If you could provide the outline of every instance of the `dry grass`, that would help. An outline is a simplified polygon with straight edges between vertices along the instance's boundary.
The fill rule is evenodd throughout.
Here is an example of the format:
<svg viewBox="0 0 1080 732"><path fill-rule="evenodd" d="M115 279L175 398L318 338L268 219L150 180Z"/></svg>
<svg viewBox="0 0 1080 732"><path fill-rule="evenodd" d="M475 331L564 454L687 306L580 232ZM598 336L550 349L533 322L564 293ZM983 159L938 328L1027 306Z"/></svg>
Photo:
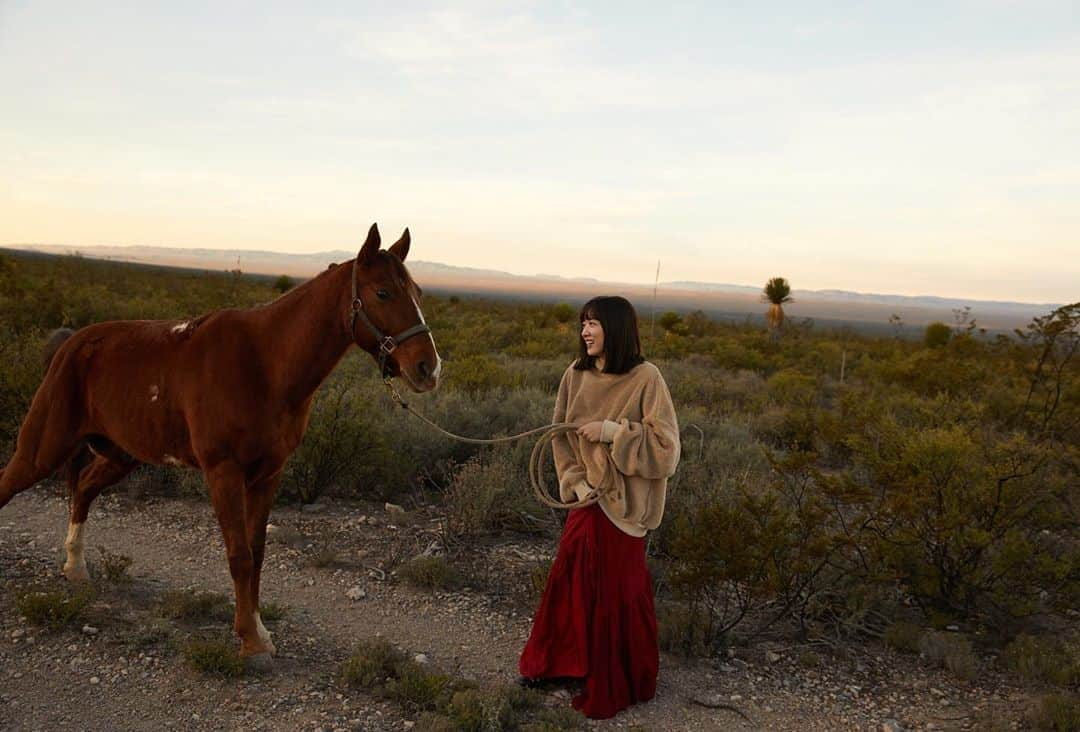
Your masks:
<svg viewBox="0 0 1080 732"><path fill-rule="evenodd" d="M1042 697L1035 709L1031 712L1029 720L1035 729L1057 732L1071 732L1080 729L1080 697L1074 694L1053 694Z"/></svg>
<svg viewBox="0 0 1080 732"><path fill-rule="evenodd" d="M183 590L167 592L160 605L160 612L166 617L177 620L184 620L193 622L210 620L225 621L232 619L233 615L233 609L232 604L228 597L220 593L210 592L201 592L193 590Z"/></svg>
<svg viewBox="0 0 1080 732"><path fill-rule="evenodd" d="M973 680L979 673L979 663L970 640L966 637L958 634L938 631L931 631L922 635L919 642L919 651L928 661L937 666L944 667L959 678L966 680Z"/></svg>
<svg viewBox="0 0 1080 732"><path fill-rule="evenodd" d="M103 547L98 547L100 558L99 564L104 581L113 585L129 584L132 580L129 570L133 563L133 559L128 555L112 552Z"/></svg>
<svg viewBox="0 0 1080 732"><path fill-rule="evenodd" d="M460 588L463 584L463 579L460 573L442 557L417 557L402 564L397 570L397 575L410 584L421 589L446 591Z"/></svg>
<svg viewBox="0 0 1080 732"><path fill-rule="evenodd" d="M31 624L44 627L52 631L58 631L76 622L93 599L93 594L85 589L74 593L59 591L30 593L22 595L17 601L17 607L21 615Z"/></svg>
<svg viewBox="0 0 1080 732"><path fill-rule="evenodd" d="M244 672L244 664L231 643L214 640L194 640L185 645L182 650L183 657L190 667L203 674L228 678L236 678L242 676Z"/></svg>

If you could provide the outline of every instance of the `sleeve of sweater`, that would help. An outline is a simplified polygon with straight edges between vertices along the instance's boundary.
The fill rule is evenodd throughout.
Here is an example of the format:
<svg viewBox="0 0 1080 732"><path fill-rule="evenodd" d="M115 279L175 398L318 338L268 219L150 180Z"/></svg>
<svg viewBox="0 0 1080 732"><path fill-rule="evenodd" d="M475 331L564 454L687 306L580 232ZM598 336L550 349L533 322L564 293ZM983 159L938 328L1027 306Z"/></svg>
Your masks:
<svg viewBox="0 0 1080 732"><path fill-rule="evenodd" d="M605 420L602 432L602 440L610 443L611 454L614 464L621 473L651 479L667 478L673 475L678 463L681 449L677 419L669 390L661 374L657 373L644 384L642 396L642 421L638 422L625 419L617 421Z"/></svg>
<svg viewBox="0 0 1080 732"><path fill-rule="evenodd" d="M552 439L551 446L561 495L566 502L566 496L573 496L577 485L584 482L586 474L584 468L577 459L570 445L570 440L572 433L563 433ZM570 369L567 369L562 378L556 399L552 423L559 423L565 421L569 396Z"/></svg>

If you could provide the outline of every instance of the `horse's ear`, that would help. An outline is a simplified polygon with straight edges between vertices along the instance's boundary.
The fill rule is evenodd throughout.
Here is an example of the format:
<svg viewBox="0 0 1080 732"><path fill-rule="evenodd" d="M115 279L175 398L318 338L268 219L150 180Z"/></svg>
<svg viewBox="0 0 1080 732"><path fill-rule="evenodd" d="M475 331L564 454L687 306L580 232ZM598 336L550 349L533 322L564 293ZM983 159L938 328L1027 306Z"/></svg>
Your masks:
<svg viewBox="0 0 1080 732"><path fill-rule="evenodd" d="M397 242L390 247L389 252L397 257L400 261L404 262L409 251L411 239L409 229L405 228L404 232Z"/></svg>
<svg viewBox="0 0 1080 732"><path fill-rule="evenodd" d="M381 243L381 238L377 227L377 223L373 223L369 231L365 242L358 254L358 260L360 264L364 264L372 260L379 250Z"/></svg>

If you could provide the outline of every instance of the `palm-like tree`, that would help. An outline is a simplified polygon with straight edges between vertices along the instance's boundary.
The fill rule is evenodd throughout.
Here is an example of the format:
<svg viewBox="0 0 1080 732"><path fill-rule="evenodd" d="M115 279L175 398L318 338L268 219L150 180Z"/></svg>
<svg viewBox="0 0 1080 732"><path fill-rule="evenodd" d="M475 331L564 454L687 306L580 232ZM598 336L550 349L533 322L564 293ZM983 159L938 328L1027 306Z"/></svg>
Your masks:
<svg viewBox="0 0 1080 732"><path fill-rule="evenodd" d="M764 287L762 301L771 303L767 316L767 322L770 330L776 332L782 326L784 319L784 313L782 304L794 301L790 294L791 288L786 279L781 277L775 277L770 279Z"/></svg>

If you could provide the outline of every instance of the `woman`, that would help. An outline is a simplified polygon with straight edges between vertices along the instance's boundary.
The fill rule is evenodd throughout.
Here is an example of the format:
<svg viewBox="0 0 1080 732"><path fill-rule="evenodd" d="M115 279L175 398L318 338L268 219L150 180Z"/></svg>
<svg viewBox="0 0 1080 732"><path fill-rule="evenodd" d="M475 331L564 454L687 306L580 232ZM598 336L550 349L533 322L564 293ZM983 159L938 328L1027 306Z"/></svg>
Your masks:
<svg viewBox="0 0 1080 732"><path fill-rule="evenodd" d="M553 679L583 679L583 692L573 699L574 707L590 718L608 718L630 705L654 697L658 667L657 629L651 582L645 563L645 534L659 525L665 502L667 479L674 473L680 453L679 430L669 391L657 367L642 358L636 314L631 304L623 297L594 297L580 312L579 356L563 374L552 421L580 424L579 428L556 438L552 444L561 499L567 503L598 493L599 501L569 513L541 603L519 663L522 684L536 686Z"/></svg>

